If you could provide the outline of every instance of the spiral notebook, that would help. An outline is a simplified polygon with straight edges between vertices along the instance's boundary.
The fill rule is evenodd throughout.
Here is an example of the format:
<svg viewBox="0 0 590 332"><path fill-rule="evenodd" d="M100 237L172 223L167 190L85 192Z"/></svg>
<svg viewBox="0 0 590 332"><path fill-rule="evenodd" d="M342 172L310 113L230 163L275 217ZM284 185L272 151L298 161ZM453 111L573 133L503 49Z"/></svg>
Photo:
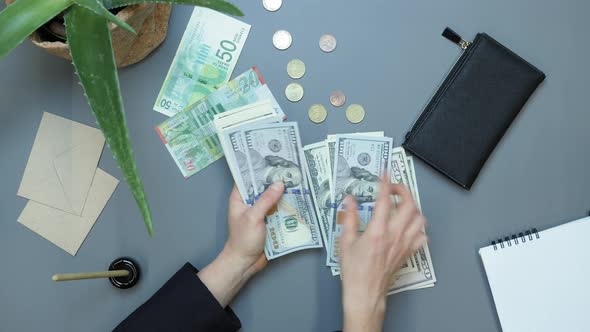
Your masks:
<svg viewBox="0 0 590 332"><path fill-rule="evenodd" d="M534 229L521 233L499 238L490 245L479 250L490 286L499 320L504 332L553 332L562 331L573 332L590 331L590 286L588 282L590 275L590 217L542 231Z"/></svg>

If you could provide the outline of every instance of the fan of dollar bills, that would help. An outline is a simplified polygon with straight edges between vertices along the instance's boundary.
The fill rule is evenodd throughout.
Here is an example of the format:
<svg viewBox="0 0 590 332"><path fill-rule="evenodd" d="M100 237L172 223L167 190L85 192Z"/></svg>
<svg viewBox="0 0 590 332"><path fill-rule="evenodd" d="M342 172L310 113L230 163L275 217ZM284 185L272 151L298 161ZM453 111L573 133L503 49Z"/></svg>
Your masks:
<svg viewBox="0 0 590 332"><path fill-rule="evenodd" d="M379 187L379 174L391 173L391 181L408 187L420 208L420 201L412 158L407 156L403 148L393 148L393 139L383 136L383 132L331 135L324 141L302 147L297 122L282 122L282 113L276 108L273 100L265 100L215 115L213 123L228 164L242 198L248 204L253 204L259 195L272 183L280 181L285 184L285 194L275 209L266 217L267 237L265 252L269 260L303 249L325 247L327 255L326 265L330 267L334 275L339 275L338 241L341 231L337 215L343 210L342 201L346 195L353 195L359 204L360 232L364 231L371 218ZM428 247L424 245L420 250L409 258L392 281L390 294L413 289L432 287L436 280Z"/></svg>

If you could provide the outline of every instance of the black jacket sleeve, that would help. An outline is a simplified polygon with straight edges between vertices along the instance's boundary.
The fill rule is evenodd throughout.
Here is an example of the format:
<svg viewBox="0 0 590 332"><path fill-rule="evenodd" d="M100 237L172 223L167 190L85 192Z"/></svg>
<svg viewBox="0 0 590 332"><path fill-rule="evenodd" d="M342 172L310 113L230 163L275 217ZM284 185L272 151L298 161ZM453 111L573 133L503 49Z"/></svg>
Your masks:
<svg viewBox="0 0 590 332"><path fill-rule="evenodd" d="M182 331L233 332L241 329L241 324L238 318L230 308L223 309L197 275L198 270L187 262L174 276L145 303L137 309L114 329L115 332L139 331L143 332L156 331Z"/></svg>

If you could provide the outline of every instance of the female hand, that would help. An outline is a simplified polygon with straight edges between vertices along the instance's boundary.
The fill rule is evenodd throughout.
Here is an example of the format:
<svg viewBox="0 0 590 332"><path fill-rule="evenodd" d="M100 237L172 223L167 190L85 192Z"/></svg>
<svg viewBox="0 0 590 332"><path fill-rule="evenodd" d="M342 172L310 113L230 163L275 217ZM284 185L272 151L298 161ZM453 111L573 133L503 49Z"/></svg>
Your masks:
<svg viewBox="0 0 590 332"><path fill-rule="evenodd" d="M426 241L424 230L426 220L419 211L409 191L403 186L382 181L380 192L376 204L374 214L364 234L358 235L358 222L357 203L353 197L347 196L345 200L346 211L343 220L343 231L340 242L340 260L343 290L344 328L345 332L358 331L380 331L382 327L386 304L387 291L397 271L408 256L419 249ZM392 195L400 195L401 201L397 206L396 213L392 216Z"/></svg>
<svg viewBox="0 0 590 332"><path fill-rule="evenodd" d="M268 213L278 202L282 196L285 187L281 181L273 184L263 193L252 207L248 207L243 201L236 187L235 186L229 198L228 221L229 235L224 250L229 255L242 262L242 264L248 267L248 273L253 274L259 271L266 266L267 260L264 254L264 250L266 237L266 229L265 218Z"/></svg>
<svg viewBox="0 0 590 332"><path fill-rule="evenodd" d="M248 207L243 201L235 186L229 198L228 217L228 226L229 232L228 239L222 251L214 261L197 274L223 308L227 306L233 297L252 276L266 266L267 262L264 252L266 233L265 217L268 213L278 202L282 196L285 186L281 183L275 183L270 186L260 197L252 207Z"/></svg>

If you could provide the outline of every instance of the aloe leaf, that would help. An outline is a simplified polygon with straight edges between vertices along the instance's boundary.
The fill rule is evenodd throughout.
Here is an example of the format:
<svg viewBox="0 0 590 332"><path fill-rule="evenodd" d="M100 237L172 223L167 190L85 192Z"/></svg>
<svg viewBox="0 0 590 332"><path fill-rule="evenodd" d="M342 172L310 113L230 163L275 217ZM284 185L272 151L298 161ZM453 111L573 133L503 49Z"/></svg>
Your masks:
<svg viewBox="0 0 590 332"><path fill-rule="evenodd" d="M219 0L103 0L105 7L109 8L113 8L142 3L158 3L175 4L190 5L209 8L217 11L231 15L238 16L244 16L243 12L233 4L225 1Z"/></svg>
<svg viewBox="0 0 590 332"><path fill-rule="evenodd" d="M124 29L134 34L136 33L134 29L129 25L125 22L120 19L113 14L107 9L104 6L101 0L73 0L75 4L81 6L90 10L96 14L114 23Z"/></svg>
<svg viewBox="0 0 590 332"><path fill-rule="evenodd" d="M7 6L4 10L0 12L0 58L4 57L8 53L17 46L29 35L45 23L70 6L74 2L71 0L18 0L12 4Z"/></svg>
<svg viewBox="0 0 590 332"><path fill-rule="evenodd" d="M153 234L152 216L137 168L127 129L121 94L112 46L111 36L106 19L83 7L74 4L65 16L68 42L75 69L83 87L89 103L114 157L119 165L143 216L149 235Z"/></svg>

